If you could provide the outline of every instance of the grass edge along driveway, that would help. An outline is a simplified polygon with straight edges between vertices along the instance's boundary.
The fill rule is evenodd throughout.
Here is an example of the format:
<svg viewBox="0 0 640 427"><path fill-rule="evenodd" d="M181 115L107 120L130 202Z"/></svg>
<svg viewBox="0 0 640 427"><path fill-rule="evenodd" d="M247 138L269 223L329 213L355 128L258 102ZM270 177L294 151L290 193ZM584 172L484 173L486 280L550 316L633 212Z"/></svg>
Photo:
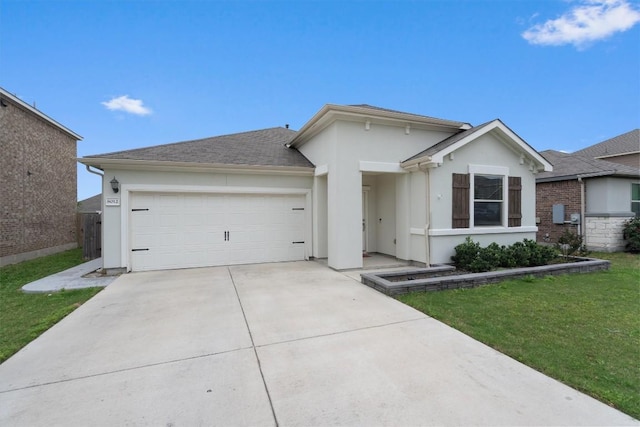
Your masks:
<svg viewBox="0 0 640 427"><path fill-rule="evenodd" d="M78 248L3 267L0 268L0 364L6 360L26 345L100 291L103 288L93 288L74 290L63 290L58 292L38 294L26 294L21 291L21 287L28 283L83 263L82 249Z"/></svg>
<svg viewBox="0 0 640 427"><path fill-rule="evenodd" d="M640 256L626 253L592 253L592 257L612 260L610 271L506 281L477 288L423 293L415 293L399 296L399 300L453 327L511 357L564 383L588 394L636 418L640 418Z"/></svg>

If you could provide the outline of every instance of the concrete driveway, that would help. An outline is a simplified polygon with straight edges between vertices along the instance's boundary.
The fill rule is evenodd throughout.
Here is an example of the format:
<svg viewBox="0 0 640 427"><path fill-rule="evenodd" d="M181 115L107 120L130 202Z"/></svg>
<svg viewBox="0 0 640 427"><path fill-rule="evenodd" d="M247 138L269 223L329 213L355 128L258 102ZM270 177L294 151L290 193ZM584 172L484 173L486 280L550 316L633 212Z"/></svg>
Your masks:
<svg viewBox="0 0 640 427"><path fill-rule="evenodd" d="M299 262L126 274L0 366L0 425L25 426L152 425L156 426L237 425L266 426L355 425L639 425L632 418L547 377L406 306L363 285L348 276L312 262Z"/></svg>

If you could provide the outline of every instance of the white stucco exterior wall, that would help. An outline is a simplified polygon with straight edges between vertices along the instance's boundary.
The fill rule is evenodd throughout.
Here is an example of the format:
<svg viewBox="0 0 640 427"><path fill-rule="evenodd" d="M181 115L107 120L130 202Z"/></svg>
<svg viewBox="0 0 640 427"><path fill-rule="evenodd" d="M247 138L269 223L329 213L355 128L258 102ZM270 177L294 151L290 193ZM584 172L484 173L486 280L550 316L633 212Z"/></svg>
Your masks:
<svg viewBox="0 0 640 427"><path fill-rule="evenodd" d="M296 176L251 174L188 172L146 171L137 171L125 169L115 169L105 168L105 179L103 179L103 204L106 198L116 198L120 200L120 206L103 206L103 223L109 225L103 229L102 253L103 257L103 268L108 269L124 268L123 261L122 245L124 233L128 232L124 227L122 219L127 213L123 211L129 204L121 199L129 197L131 191L144 187L145 191L160 192L192 192L213 193L232 190L240 192L252 193L252 189L259 189L276 194L280 192L289 190L293 191L304 190L309 193L309 201L314 178L310 176ZM109 182L115 176L120 184L120 192L114 195ZM309 237L311 240L311 224L309 224Z"/></svg>
<svg viewBox="0 0 640 427"><path fill-rule="evenodd" d="M604 178L592 178L586 180L586 214L609 213L631 213L631 193L632 183L640 183L640 180L636 180L627 178L606 177Z"/></svg>
<svg viewBox="0 0 640 427"><path fill-rule="evenodd" d="M494 242L501 244L510 244L525 238L534 240L537 229L535 222L535 175L529 168L529 163L520 164L520 154L512 150L490 133L488 133L469 143L449 156L445 157L443 164L431 170L430 175L431 188L430 201L432 222L430 231L431 251L431 263L449 263L454 252L453 248L468 236L484 245ZM469 165L508 168L508 176L519 176L522 180L521 206L522 214L521 227L477 227L466 229L452 229L452 173L469 174ZM473 198L473 190L469 196Z"/></svg>
<svg viewBox="0 0 640 427"><path fill-rule="evenodd" d="M328 264L335 269L357 268L362 266L362 186L369 186L369 229L367 233L368 250L408 259L412 258L412 238L409 231L411 216L411 175L399 167L400 162L431 146L453 133L420 129L407 129L403 126L391 126L371 122L367 130L363 119L359 121L336 120L298 148L302 153L317 166L327 167L328 255ZM316 255L322 257L323 253L318 251Z"/></svg>

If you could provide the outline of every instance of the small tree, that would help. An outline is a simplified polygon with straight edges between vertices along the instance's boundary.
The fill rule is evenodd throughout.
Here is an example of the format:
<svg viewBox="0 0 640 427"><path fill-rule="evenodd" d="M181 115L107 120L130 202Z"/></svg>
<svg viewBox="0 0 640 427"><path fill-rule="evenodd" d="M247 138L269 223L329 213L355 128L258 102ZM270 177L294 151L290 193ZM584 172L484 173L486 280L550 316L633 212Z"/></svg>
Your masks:
<svg viewBox="0 0 640 427"><path fill-rule="evenodd" d="M639 253L640 251L640 217L636 217L624 222L623 233L623 238L627 241L625 248L626 252Z"/></svg>
<svg viewBox="0 0 640 427"><path fill-rule="evenodd" d="M565 258L581 250L583 245L583 239L581 235L578 235L569 229L565 229L564 233L560 237L557 242L555 246L563 255Z"/></svg>

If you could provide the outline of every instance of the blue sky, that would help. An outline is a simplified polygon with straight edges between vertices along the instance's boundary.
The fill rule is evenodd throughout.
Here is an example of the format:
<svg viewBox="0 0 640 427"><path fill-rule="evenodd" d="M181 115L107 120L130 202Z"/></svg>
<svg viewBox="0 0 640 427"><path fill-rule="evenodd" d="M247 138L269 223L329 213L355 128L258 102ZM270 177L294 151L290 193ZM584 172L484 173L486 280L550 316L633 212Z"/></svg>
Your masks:
<svg viewBox="0 0 640 427"><path fill-rule="evenodd" d="M365 104L476 124L498 117L535 148L573 151L640 127L640 3L623 0L468 1L140 1L32 1L0 0L0 85L84 137L78 144L78 157L88 155L291 124L297 130L325 104ZM78 167L78 195L80 200L100 192L99 178Z"/></svg>

